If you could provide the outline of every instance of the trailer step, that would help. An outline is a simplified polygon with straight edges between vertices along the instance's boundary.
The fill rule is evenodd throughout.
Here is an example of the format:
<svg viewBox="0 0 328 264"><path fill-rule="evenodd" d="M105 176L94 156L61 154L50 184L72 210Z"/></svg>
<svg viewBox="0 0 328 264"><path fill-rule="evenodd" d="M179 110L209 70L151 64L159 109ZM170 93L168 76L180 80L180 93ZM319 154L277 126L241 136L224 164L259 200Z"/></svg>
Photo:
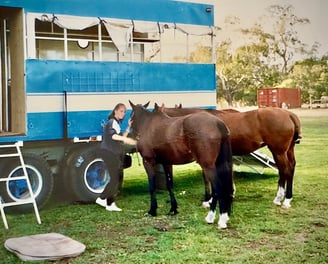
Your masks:
<svg viewBox="0 0 328 264"><path fill-rule="evenodd" d="M240 165L242 164L249 167L257 172L261 174L263 174L265 168L269 167L270 168L277 172L278 172L278 169L273 159L265 154L259 151L254 151L248 155L242 156L233 156L234 164L236 165ZM255 167L259 167L258 166L262 167L262 170L260 171Z"/></svg>

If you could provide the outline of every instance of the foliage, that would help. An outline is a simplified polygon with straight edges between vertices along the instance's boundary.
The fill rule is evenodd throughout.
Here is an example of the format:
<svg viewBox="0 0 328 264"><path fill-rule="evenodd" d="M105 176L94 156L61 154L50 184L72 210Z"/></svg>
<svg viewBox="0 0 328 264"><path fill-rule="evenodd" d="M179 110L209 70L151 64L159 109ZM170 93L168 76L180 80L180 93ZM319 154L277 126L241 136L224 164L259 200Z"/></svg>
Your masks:
<svg viewBox="0 0 328 264"><path fill-rule="evenodd" d="M279 5L272 5L268 8L269 14L265 19L268 23L272 25L272 31L268 32L264 30L262 24L257 23L251 29L242 29L243 33L251 37L254 37L254 41L259 43L261 47L261 51L260 55L266 60L266 64L273 65L280 65L280 72L287 75L292 67L293 59L295 54L304 54L308 53L305 48L306 46L299 38L296 29L297 25L304 25L310 23L309 19L297 17L294 13L294 9L292 5L281 6Z"/></svg>
<svg viewBox="0 0 328 264"><path fill-rule="evenodd" d="M309 101L310 94L315 98L319 98L324 95L328 95L328 64L327 66L328 57L324 55L321 59L311 58L298 62L296 62L291 73L290 73L288 77L292 82L292 86L301 88L303 101Z"/></svg>
<svg viewBox="0 0 328 264"><path fill-rule="evenodd" d="M226 17L224 28L239 32L248 39L247 43L239 47L235 48L229 36L224 40L218 43L215 48L216 52L217 86L217 93L218 99L224 98L231 107L236 101L251 105L256 104L257 96L257 89L264 87L296 87L301 88L303 102L308 101L310 94L314 98L319 98L323 95L328 95L328 68L327 61L328 57L324 56L319 59L315 57L319 43L314 43L310 50L300 39L297 29L305 25L311 23L309 19L296 16L292 5L273 5L268 7L268 15L266 16L249 28L238 28L240 21L237 17ZM200 47L191 54L191 62L207 62L211 56L211 52L209 48ZM306 58L300 61L295 58ZM266 27L267 23L271 27Z"/></svg>
<svg viewBox="0 0 328 264"><path fill-rule="evenodd" d="M169 209L167 192L162 191L158 192L159 216L153 218L143 217L149 206L149 197L146 177L143 168L138 165L137 156L134 157L133 167L126 170L123 190L116 203L123 208L123 212L108 212L94 204L73 204L58 200L62 194L58 190L58 196L52 205L40 212L42 224L37 225L34 214L18 215L8 215L9 230L2 229L0 239L2 245L7 238L41 233L56 232L71 237L85 244L87 248L83 254L75 258L44 263L80 263L177 263L326 263L328 259L326 247L328 243L328 220L327 209L328 203L327 160L328 150L327 117L302 117L303 137L301 144L296 146L296 156L297 162L294 191L294 198L291 209L287 210L272 205L272 200L276 192L277 174L271 170L266 168L263 174L257 173L245 166L235 167L235 179L237 190L234 206L228 229L219 231L215 225L207 225L204 220L207 210L200 207L204 189L200 170L197 164L175 166L175 191L179 204L179 214L173 217L167 216ZM3 263L11 264L24 263L3 247L0 250L0 258Z"/></svg>
<svg viewBox="0 0 328 264"><path fill-rule="evenodd" d="M207 63L213 60L210 58L212 57L211 50L209 47L200 46L198 47L197 48L197 52L192 52L190 56L190 60L188 60L192 63Z"/></svg>
<svg viewBox="0 0 328 264"><path fill-rule="evenodd" d="M231 42L224 42L217 47L217 59L216 66L217 64L218 87L218 95L224 97L231 107L233 101L243 101L252 104L256 104L257 87L269 87L277 83L280 77L275 67L274 66L270 67L267 65L263 65L261 58L258 54L262 47L254 43L237 48L234 54L230 53Z"/></svg>

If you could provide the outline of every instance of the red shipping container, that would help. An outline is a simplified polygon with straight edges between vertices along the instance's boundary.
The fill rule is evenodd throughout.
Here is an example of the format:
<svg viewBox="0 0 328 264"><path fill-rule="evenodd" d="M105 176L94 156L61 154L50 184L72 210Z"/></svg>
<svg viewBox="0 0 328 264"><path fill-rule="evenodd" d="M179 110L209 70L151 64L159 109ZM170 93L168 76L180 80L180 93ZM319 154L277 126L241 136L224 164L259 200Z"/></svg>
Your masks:
<svg viewBox="0 0 328 264"><path fill-rule="evenodd" d="M291 108L297 108L301 107L301 92L299 88L259 88L257 94L257 100L258 106L259 108L266 107L270 107Z"/></svg>

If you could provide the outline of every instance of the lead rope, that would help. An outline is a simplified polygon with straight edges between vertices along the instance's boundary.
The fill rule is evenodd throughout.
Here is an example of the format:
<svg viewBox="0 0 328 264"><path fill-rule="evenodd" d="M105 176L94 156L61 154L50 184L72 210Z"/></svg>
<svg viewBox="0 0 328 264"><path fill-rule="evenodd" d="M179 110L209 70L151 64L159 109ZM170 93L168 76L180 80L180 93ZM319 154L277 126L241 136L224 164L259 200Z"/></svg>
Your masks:
<svg viewBox="0 0 328 264"><path fill-rule="evenodd" d="M138 148L136 143L136 153L139 167L140 165L141 167L140 157L139 159L139 155L138 152L139 154ZM136 138L137 142L139 138L139 137L138 135Z"/></svg>
<svg viewBox="0 0 328 264"><path fill-rule="evenodd" d="M139 157L138 150L136 150L137 159L138 161L138 165L141 166L140 158Z"/></svg>

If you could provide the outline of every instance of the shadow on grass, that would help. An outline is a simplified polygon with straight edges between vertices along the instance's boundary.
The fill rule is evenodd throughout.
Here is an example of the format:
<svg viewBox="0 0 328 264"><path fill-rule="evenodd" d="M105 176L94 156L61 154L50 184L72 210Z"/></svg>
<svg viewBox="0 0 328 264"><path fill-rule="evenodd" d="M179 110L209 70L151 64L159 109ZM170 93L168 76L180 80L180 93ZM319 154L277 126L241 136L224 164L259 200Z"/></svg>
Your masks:
<svg viewBox="0 0 328 264"><path fill-rule="evenodd" d="M176 173L174 176L174 191L180 191L184 189L199 189L203 190L204 188L203 176L200 170L192 170L187 173ZM148 181L145 175L145 179L137 180L125 180L123 189L124 195L128 195L133 194L133 195L140 194L140 195L149 193L148 185ZM279 176L275 172L269 173L265 173L261 174L256 172L238 172L234 171L234 177L235 181L248 183L247 182L259 181L271 179L275 179ZM158 175L157 181L159 181L160 185L158 191L166 191L165 179L164 175Z"/></svg>
<svg viewBox="0 0 328 264"><path fill-rule="evenodd" d="M178 192L186 190L200 194L200 197L203 197L204 191L204 186L203 177L200 169L195 168L184 170L174 172L174 192ZM123 187L121 194L122 196L127 197L137 195L149 195L148 179L145 173L143 177L139 177L133 178L129 177L125 177ZM58 176L55 186L53 195L47 207L51 207L60 204L66 203L89 204L84 202L76 201L71 193L67 193L63 188L63 183ZM236 182L243 183L266 180L272 178L278 178L277 174L274 172L266 172L262 174L256 172L242 171L234 171L234 178ZM166 182L165 177L162 173L157 176L158 187L157 191L166 192Z"/></svg>
<svg viewBox="0 0 328 264"><path fill-rule="evenodd" d="M198 188L203 186L203 180L202 175L199 170L192 170L187 173L176 173L173 180L174 182L174 190L179 190L185 188ZM135 180L131 180L127 179L124 183L123 191L125 195L134 194L132 195L139 194L149 194L148 184L148 180L145 175L145 179ZM166 180L164 174L158 174L157 177L157 191L166 191Z"/></svg>

